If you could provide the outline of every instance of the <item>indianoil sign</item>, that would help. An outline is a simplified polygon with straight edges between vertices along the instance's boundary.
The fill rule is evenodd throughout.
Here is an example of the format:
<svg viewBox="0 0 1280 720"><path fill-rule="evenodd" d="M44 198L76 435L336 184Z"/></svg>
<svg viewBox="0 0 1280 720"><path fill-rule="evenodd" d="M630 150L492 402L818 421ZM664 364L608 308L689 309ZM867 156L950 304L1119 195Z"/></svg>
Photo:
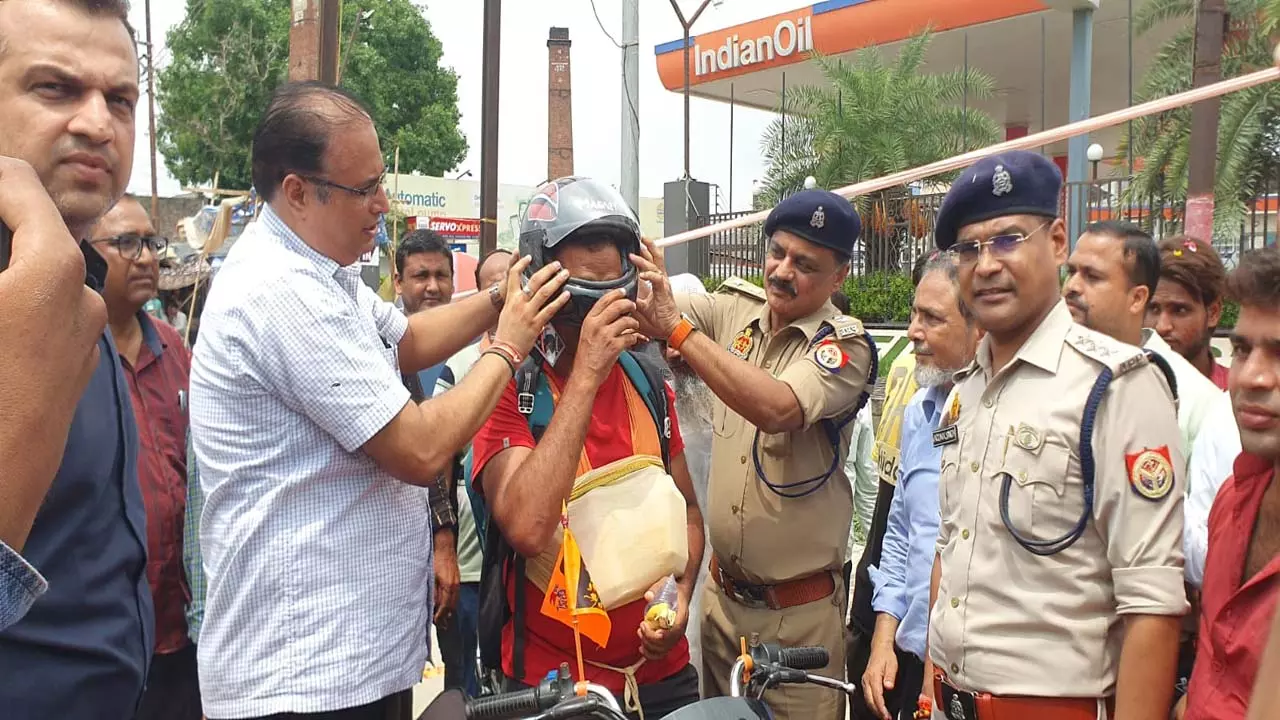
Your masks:
<svg viewBox="0 0 1280 720"><path fill-rule="evenodd" d="M778 22L771 33L753 37L741 38L737 33L728 35L722 45L715 49L704 49L696 43L693 50L696 58L695 75L700 77L718 72L769 62L795 54L813 51L812 16L803 16L794 20L784 19Z"/></svg>

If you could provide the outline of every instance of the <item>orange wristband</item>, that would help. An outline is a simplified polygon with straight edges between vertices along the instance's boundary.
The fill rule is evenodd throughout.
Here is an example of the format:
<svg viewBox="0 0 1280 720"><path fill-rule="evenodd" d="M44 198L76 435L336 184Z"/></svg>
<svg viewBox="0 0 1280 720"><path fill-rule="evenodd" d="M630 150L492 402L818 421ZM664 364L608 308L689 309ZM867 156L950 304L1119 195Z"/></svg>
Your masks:
<svg viewBox="0 0 1280 720"><path fill-rule="evenodd" d="M692 323L686 318L681 317L680 322L670 335L667 341L668 347L678 351L690 334L696 329Z"/></svg>

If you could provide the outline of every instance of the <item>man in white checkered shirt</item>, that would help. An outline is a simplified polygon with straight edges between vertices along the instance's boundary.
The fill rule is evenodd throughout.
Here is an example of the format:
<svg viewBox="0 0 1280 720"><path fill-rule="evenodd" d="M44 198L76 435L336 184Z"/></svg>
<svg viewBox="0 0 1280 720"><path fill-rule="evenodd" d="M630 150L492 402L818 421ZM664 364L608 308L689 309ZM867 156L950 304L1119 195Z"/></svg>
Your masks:
<svg viewBox="0 0 1280 720"><path fill-rule="evenodd" d="M205 713L218 720L307 714L334 720L409 718L412 686L422 678L430 619L432 525L426 489L479 429L547 321L567 300L559 267L550 267L520 286L527 259L514 263L503 287L407 318L361 283L356 260L373 246L379 218L390 209L382 184L385 169L374 126L366 110L344 91L317 83L285 84L272 98L253 141L253 181L268 205L240 238L220 271L205 307L191 374L191 428L205 499L199 535L209 586L199 646L200 681ZM497 320L496 340L457 388L419 405L412 402L399 376L444 361Z"/></svg>

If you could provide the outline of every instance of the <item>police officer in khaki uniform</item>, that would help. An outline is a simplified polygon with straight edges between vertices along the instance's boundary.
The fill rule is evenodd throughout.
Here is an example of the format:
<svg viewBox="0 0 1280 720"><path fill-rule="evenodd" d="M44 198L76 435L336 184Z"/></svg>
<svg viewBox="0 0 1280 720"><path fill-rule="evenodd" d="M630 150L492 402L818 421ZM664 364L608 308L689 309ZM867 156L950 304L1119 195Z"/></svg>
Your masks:
<svg viewBox="0 0 1280 720"><path fill-rule="evenodd" d="M702 671L704 695L728 695L730 668L739 651L739 638L757 633L762 641L791 645L820 645L830 650L830 664L819 673L842 678L844 670L843 612L847 598L842 573L852 512L852 489L842 467L850 444L853 417L866 399L874 352L859 320L840 314L828 299L846 278L861 222L848 201L827 191L805 190L781 202L766 220L765 290L733 278L711 295L673 296L662 266L661 250L646 242L646 258L634 258L654 287L650 296L641 298L642 330L669 342L714 392L712 459L707 520L713 554L703 598ZM765 698L780 719L836 718L842 716L846 698L826 688L787 686L769 691Z"/></svg>
<svg viewBox="0 0 1280 720"><path fill-rule="evenodd" d="M935 240L957 263L962 298L986 333L974 364L960 374L934 441L944 446L940 482L941 521L931 590L933 599L929 638L936 704L952 720L1018 717L1045 720L1093 720L1100 717L1164 720L1169 713L1182 614L1188 609L1182 580L1183 468L1174 398L1162 374L1141 350L1074 323L1058 292L1058 268L1066 261L1068 243L1063 222L1057 215L1061 176L1055 165L1037 154L1015 151L986 159L961 173L940 208Z"/></svg>

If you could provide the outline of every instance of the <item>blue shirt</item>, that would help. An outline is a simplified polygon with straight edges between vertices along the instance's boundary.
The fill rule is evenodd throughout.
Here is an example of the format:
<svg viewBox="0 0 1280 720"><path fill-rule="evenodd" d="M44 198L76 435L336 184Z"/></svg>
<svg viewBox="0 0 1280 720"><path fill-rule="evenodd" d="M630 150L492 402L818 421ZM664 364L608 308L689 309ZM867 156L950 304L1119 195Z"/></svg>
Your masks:
<svg viewBox="0 0 1280 720"><path fill-rule="evenodd" d="M7 720L66 718L122 719L135 715L154 646L154 614L146 573L145 511L137 474L138 441L129 389L111 333L105 331L99 342L99 362L76 408L62 461L24 547L24 555L47 579L49 588L22 620L0 633L0 711ZM88 271L86 283L100 289L107 266L98 254L82 244Z"/></svg>
<svg viewBox="0 0 1280 720"><path fill-rule="evenodd" d="M904 410L897 487L890 508L879 567L870 567L869 572L874 585L872 607L878 613L887 613L900 620L895 640L898 647L914 654L923 660L928 630L930 582L939 527L939 501L938 488L942 449L933 445L932 433L937 427L949 387L920 388Z"/></svg>
<svg viewBox="0 0 1280 720"><path fill-rule="evenodd" d="M418 377L422 387L424 395L424 399L428 399L432 397L437 387L437 382L441 377L443 371L447 369L447 363L443 362L434 366L418 371ZM453 381L452 376L446 379L451 385Z"/></svg>
<svg viewBox="0 0 1280 720"><path fill-rule="evenodd" d="M41 575L15 551L0 540L0 631L23 617L34 601L47 590L47 583Z"/></svg>

